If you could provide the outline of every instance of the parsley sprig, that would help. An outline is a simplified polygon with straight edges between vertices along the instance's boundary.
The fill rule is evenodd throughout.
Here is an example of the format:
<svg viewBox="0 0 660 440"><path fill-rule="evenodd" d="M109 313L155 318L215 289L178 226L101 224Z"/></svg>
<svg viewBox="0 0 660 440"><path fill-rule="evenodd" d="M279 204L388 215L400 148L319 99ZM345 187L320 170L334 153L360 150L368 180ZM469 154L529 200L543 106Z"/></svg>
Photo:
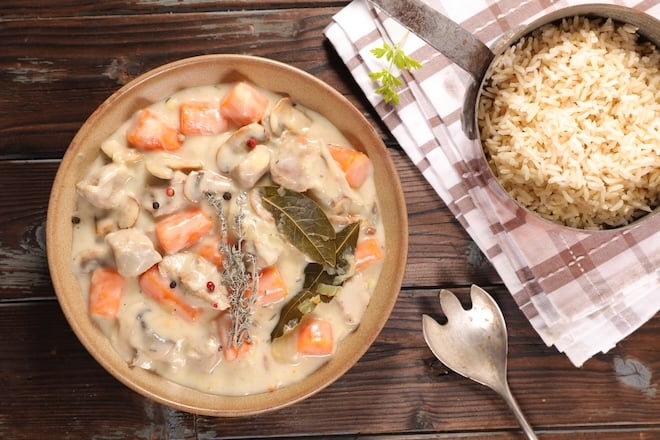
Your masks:
<svg viewBox="0 0 660 440"><path fill-rule="evenodd" d="M371 49L372 54L379 59L384 57L389 63L387 67L379 71L369 72L369 78L378 85L376 92L381 95L386 103L390 103L395 105L399 104L399 96L397 90L403 83L393 72L395 66L400 71L406 70L411 71L419 68L422 66L420 62L406 55L402 47L405 40L405 36L395 45L384 42L382 46Z"/></svg>

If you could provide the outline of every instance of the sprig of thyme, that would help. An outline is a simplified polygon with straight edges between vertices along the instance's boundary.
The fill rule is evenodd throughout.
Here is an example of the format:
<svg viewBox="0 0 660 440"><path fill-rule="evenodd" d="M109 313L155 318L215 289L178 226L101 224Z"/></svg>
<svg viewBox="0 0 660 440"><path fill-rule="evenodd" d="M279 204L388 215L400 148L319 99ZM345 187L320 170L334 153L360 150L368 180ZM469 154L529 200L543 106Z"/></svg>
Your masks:
<svg viewBox="0 0 660 440"><path fill-rule="evenodd" d="M253 307L257 296L248 294L247 291L258 292L258 275L254 273L256 256L246 251L243 245L244 237L243 229L244 207L246 200L246 193L241 193L235 198L238 212L234 217L233 228L237 238L235 245L230 245L228 237L230 227L223 209L223 197L213 193L206 193L207 199L216 212L220 220L221 234L219 248L223 256L223 268L222 277L223 283L228 289L230 306L228 311L232 318L233 325L230 333L232 345L237 348L241 347L244 342L250 342L249 329L252 323Z"/></svg>
<svg viewBox="0 0 660 440"><path fill-rule="evenodd" d="M422 67L420 62L406 55L403 49L403 45L408 34L406 33L400 41L394 46L385 41L381 47L372 48L370 52L378 59L384 58L390 63L387 67L379 71L374 71L369 73L370 79L380 86L376 90L377 93L384 97L384 102L399 105L399 96L397 90L403 83L393 72L395 66L400 71L406 70L411 71Z"/></svg>

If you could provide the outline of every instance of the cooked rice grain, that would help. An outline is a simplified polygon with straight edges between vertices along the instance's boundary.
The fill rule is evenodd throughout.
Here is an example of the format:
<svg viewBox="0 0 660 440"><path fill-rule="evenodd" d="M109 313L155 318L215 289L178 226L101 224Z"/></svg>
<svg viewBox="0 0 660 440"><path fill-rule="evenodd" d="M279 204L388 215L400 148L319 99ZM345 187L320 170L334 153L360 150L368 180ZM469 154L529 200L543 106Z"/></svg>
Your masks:
<svg viewBox="0 0 660 440"><path fill-rule="evenodd" d="M640 39L633 26L617 24L609 20L574 17L557 24L546 25L497 56L489 72L479 104L478 119L482 142L491 167L501 184L518 202L548 219L576 228L599 229L625 225L660 205L660 54L656 46Z"/></svg>

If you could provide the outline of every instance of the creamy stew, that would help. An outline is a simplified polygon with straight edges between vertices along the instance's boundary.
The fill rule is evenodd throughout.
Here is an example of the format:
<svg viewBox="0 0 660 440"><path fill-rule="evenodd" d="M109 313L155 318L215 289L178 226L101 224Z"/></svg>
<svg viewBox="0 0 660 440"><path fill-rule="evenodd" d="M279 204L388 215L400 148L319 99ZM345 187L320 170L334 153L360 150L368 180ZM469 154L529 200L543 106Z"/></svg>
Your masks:
<svg viewBox="0 0 660 440"><path fill-rule="evenodd" d="M356 150L325 117L274 93L245 82L188 88L137 112L101 144L101 152L84 179L77 184L78 200L73 219L73 266L93 318L125 361L183 385L215 394L242 395L271 391L306 377L331 358L342 339L359 325L376 285L385 251L383 229L377 202L371 160Z"/></svg>

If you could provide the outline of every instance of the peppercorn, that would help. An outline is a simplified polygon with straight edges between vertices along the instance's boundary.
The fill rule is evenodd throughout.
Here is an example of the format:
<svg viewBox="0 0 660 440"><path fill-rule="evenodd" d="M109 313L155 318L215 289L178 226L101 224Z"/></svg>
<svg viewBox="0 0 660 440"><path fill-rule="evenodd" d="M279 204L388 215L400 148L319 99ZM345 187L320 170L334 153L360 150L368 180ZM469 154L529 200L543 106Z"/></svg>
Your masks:
<svg viewBox="0 0 660 440"><path fill-rule="evenodd" d="M175 194L175 190L171 187L167 187L166 190L166 195L169 197L173 197Z"/></svg>
<svg viewBox="0 0 660 440"><path fill-rule="evenodd" d="M153 209L155 210L159 209L160 205L159 202L155 201L152 204Z"/></svg>
<svg viewBox="0 0 660 440"><path fill-rule="evenodd" d="M257 142L256 138L252 137L249 137L246 142L247 147L251 149L255 148L257 144Z"/></svg>
<svg viewBox="0 0 660 440"><path fill-rule="evenodd" d="M231 200L232 196L233 195L229 192L224 192L223 194L223 198L226 202L227 201Z"/></svg>
<svg viewBox="0 0 660 440"><path fill-rule="evenodd" d="M215 289L215 285L213 281L208 281L206 285L207 289L209 292L213 292Z"/></svg>
<svg viewBox="0 0 660 440"><path fill-rule="evenodd" d="M71 219L72 223L75 224L79 224L81 221L80 217L77 216L73 216Z"/></svg>
<svg viewBox="0 0 660 440"><path fill-rule="evenodd" d="M169 287L172 289L176 288L177 284L176 281L171 281Z"/></svg>

